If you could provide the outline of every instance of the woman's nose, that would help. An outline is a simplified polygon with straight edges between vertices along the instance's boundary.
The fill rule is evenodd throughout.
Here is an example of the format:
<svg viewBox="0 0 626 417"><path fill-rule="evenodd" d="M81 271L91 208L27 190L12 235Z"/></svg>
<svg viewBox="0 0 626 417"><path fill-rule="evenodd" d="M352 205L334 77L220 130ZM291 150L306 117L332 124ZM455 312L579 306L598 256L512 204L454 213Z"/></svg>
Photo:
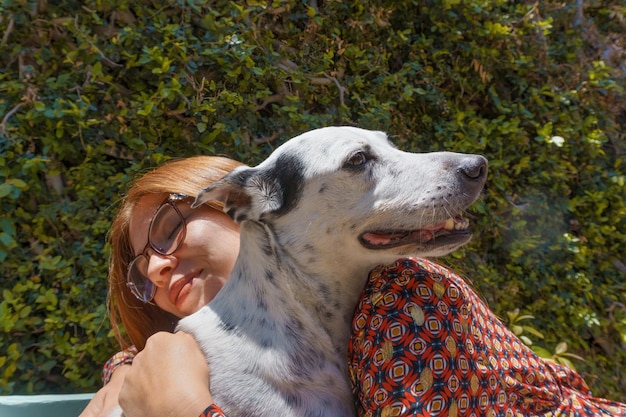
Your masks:
<svg viewBox="0 0 626 417"><path fill-rule="evenodd" d="M178 264L177 258L173 255L162 255L154 252L149 255L147 275L150 280L158 287L163 287L169 284L172 272Z"/></svg>

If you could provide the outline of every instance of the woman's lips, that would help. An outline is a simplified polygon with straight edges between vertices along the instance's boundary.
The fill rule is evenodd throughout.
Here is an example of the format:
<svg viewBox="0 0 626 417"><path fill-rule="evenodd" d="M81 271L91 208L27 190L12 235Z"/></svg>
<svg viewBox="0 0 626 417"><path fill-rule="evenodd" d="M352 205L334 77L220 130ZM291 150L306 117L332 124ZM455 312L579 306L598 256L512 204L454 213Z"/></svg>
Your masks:
<svg viewBox="0 0 626 417"><path fill-rule="evenodd" d="M172 284L169 290L169 298L172 305L177 306L178 302L180 301L181 295L184 297L188 291L187 287L186 289L187 284L191 284L191 282L195 277L199 276L202 271L197 271L184 276L176 281Z"/></svg>

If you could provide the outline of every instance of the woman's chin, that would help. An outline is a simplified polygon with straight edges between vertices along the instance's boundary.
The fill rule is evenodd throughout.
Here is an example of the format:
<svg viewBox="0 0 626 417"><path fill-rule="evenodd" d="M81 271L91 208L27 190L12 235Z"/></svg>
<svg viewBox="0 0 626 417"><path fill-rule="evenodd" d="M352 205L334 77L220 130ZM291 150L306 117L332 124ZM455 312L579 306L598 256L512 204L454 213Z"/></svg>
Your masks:
<svg viewBox="0 0 626 417"><path fill-rule="evenodd" d="M168 308L161 307L180 318L193 314L209 303L215 297L222 287L226 280L216 278L207 280L194 279L184 285L176 297L176 301L174 305L168 302Z"/></svg>

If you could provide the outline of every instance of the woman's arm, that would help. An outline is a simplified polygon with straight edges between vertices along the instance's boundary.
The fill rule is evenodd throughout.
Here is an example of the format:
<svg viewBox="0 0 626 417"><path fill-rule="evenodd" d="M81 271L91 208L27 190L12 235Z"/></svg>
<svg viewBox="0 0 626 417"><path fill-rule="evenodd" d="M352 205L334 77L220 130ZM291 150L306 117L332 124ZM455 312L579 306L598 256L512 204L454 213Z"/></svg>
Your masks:
<svg viewBox="0 0 626 417"><path fill-rule="evenodd" d="M119 403L118 398L125 375L128 370L137 352L136 346L131 346L112 356L103 367L102 376L104 387L97 392L83 411L79 417L102 417L114 415L113 411L119 409Z"/></svg>
<svg viewBox="0 0 626 417"><path fill-rule="evenodd" d="M102 417L109 416L111 412L119 408L119 404L118 397L125 378L126 374L131 367L130 364L123 364L116 367L114 371L113 371L107 384L96 393L79 417Z"/></svg>
<svg viewBox="0 0 626 417"><path fill-rule="evenodd" d="M135 358L132 366L126 374L119 400L127 417L148 415L154 417L176 416L183 417L196 417L201 415L215 417L222 415L218 407L213 404L213 399L209 390L209 369L204 355L191 335L180 332L176 334L161 332L152 336L148 339L145 347Z"/></svg>

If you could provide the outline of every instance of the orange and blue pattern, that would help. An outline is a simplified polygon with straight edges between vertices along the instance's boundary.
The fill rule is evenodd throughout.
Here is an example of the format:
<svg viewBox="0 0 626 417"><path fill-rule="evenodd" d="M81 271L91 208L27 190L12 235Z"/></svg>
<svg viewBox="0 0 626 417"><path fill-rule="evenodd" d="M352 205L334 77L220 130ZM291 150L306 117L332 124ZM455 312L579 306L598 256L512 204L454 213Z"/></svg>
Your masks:
<svg viewBox="0 0 626 417"><path fill-rule="evenodd" d="M359 416L507 416L626 416L626 405L593 397L581 377L570 369L541 359L505 327L461 277L430 261L419 259L402 259L389 266L381 266L372 271L353 318L353 332L349 347L349 365Z"/></svg>
<svg viewBox="0 0 626 417"><path fill-rule="evenodd" d="M211 405L207 407L199 417L224 417L224 413L223 412L219 407L214 404L211 404Z"/></svg>

